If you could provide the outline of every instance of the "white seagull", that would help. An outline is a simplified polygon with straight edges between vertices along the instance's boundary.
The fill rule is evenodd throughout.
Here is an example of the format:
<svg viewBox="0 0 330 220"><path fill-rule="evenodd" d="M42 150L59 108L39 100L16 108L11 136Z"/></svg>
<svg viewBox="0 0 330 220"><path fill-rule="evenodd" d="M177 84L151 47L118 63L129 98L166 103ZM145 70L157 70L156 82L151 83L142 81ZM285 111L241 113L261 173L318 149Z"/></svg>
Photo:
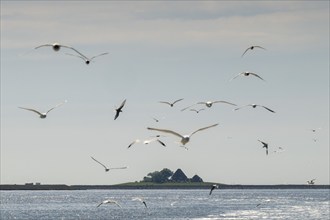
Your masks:
<svg viewBox="0 0 330 220"><path fill-rule="evenodd" d="M225 101L207 101L203 102L197 102L197 103L187 107L181 110L182 111L184 111L189 108L195 105L200 104L205 104L207 108L208 106L208 108L212 107L213 104L220 103L228 104L230 105L237 106L236 104Z"/></svg>
<svg viewBox="0 0 330 220"><path fill-rule="evenodd" d="M166 144L157 138L151 138L153 139L148 139L143 141L143 144L148 144L152 142L156 141L163 146L166 147ZM141 141L140 139L136 139L136 140L129 144L128 148L130 148L133 144L140 143Z"/></svg>
<svg viewBox="0 0 330 220"><path fill-rule="evenodd" d="M249 46L251 47L247 48L241 56L242 57L243 57L245 53L249 50L254 50L252 49L258 48L266 50L266 49L260 46Z"/></svg>
<svg viewBox="0 0 330 220"><path fill-rule="evenodd" d="M148 208L146 203L142 198L138 197L132 199L133 201L137 201L137 200L144 204L145 208Z"/></svg>
<svg viewBox="0 0 330 220"><path fill-rule="evenodd" d="M272 110L265 106L254 104L250 104L248 105L242 106L238 108L234 109L234 110L238 110L242 108L250 106L254 108L258 107L262 107L267 110L273 113L274 113L276 112Z"/></svg>
<svg viewBox="0 0 330 220"><path fill-rule="evenodd" d="M102 53L97 55L90 58L86 57L88 56L82 55L80 52L79 55L72 54L68 53L65 54L67 55L74 56L82 59L87 65L90 64L91 61L97 57L109 54L108 52L104 52L106 53Z"/></svg>
<svg viewBox="0 0 330 220"><path fill-rule="evenodd" d="M34 109L22 107L17 107L19 108L34 112L38 114L40 118L44 119L45 118L46 118L48 113L54 109L62 105L68 101L66 99L64 102L60 103L54 107L50 109L46 112L41 112Z"/></svg>
<svg viewBox="0 0 330 220"><path fill-rule="evenodd" d="M219 185L215 184L213 185L212 185L210 190L209 195L211 195L214 189L219 188Z"/></svg>
<svg viewBox="0 0 330 220"><path fill-rule="evenodd" d="M63 45L58 43L54 43L52 44L44 44L36 47L33 49L37 49L43 47L48 46L52 47L53 50L57 52L58 51L63 47L64 48L70 49L74 51L80 55L83 56L85 56L79 52L79 51L74 48L70 46Z"/></svg>
<svg viewBox="0 0 330 220"><path fill-rule="evenodd" d="M188 143L192 135L199 131L201 131L209 128L214 127L218 125L218 124L219 123L215 124L205 127L199 129L195 131L188 135L182 135L178 133L171 130L164 129L152 128L148 127L147 129L149 130L153 130L163 132L172 134L181 138L181 142L183 146L184 145Z"/></svg>
<svg viewBox="0 0 330 220"><path fill-rule="evenodd" d="M120 113L121 111L122 113L122 108L123 108L126 102L126 99L125 99L118 108L115 109L116 113L114 119L115 121L117 119Z"/></svg>
<svg viewBox="0 0 330 220"><path fill-rule="evenodd" d="M105 172L107 172L112 169L127 169L128 167L127 166L125 167L109 168L97 160L91 156L91 158L105 168Z"/></svg>
<svg viewBox="0 0 330 220"><path fill-rule="evenodd" d="M169 105L171 107L173 107L175 103L176 103L183 100L183 98L176 100L175 101L171 103L166 101L159 101L159 103L163 103Z"/></svg>
<svg viewBox="0 0 330 220"><path fill-rule="evenodd" d="M309 181L307 181L308 186L309 185L314 185L315 184L315 180L317 179L313 179Z"/></svg>
<svg viewBox="0 0 330 220"><path fill-rule="evenodd" d="M101 202L97 207L98 207L104 204L110 204L108 203L112 204L116 204L118 207L122 208L120 204L116 201L112 200L105 200Z"/></svg>
<svg viewBox="0 0 330 220"><path fill-rule="evenodd" d="M236 78L240 76L250 76L251 75L256 77L264 81L266 81L264 79L257 74L252 72L246 71L244 72L242 72L237 75L228 81L231 81Z"/></svg>

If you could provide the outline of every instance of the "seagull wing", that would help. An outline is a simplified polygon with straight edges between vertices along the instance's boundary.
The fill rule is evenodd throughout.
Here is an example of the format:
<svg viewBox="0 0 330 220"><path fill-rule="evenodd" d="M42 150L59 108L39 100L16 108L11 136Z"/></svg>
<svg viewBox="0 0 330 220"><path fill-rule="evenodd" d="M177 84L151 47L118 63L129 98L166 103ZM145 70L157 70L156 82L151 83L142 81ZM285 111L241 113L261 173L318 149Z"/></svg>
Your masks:
<svg viewBox="0 0 330 220"><path fill-rule="evenodd" d="M199 129L191 133L189 136L190 137L197 132L200 131L213 127L217 126L218 124L219 123L215 124L205 127Z"/></svg>
<svg viewBox="0 0 330 220"><path fill-rule="evenodd" d="M269 144L262 141L258 140L260 142L264 145L262 146L267 148L268 145Z"/></svg>
<svg viewBox="0 0 330 220"><path fill-rule="evenodd" d="M109 54L108 52L104 52L106 53L102 53L98 55L92 57L88 60L92 60L97 57Z"/></svg>
<svg viewBox="0 0 330 220"><path fill-rule="evenodd" d="M101 203L96 206L98 207L100 206L105 203L103 202L101 202Z"/></svg>
<svg viewBox="0 0 330 220"><path fill-rule="evenodd" d="M238 108L233 109L235 110L238 110L245 107L252 106L250 105L244 105L246 106L242 106Z"/></svg>
<svg viewBox="0 0 330 220"><path fill-rule="evenodd" d="M264 106L260 106L262 107L269 111L273 113L274 113L276 112Z"/></svg>
<svg viewBox="0 0 330 220"><path fill-rule="evenodd" d="M247 51L251 49L251 47L247 48L241 56L242 58L244 56Z"/></svg>
<svg viewBox="0 0 330 220"><path fill-rule="evenodd" d="M238 106L236 104L225 101L215 101L212 103L223 103L235 106Z"/></svg>
<svg viewBox="0 0 330 220"><path fill-rule="evenodd" d="M152 128L149 127L146 129L151 130L160 131L161 132L168 133L172 134L181 138L185 138L183 136L178 133L171 130L164 129Z"/></svg>
<svg viewBox="0 0 330 220"><path fill-rule="evenodd" d="M129 167L126 166L124 167L119 167L109 168L109 170L114 169L127 169Z"/></svg>
<svg viewBox="0 0 330 220"><path fill-rule="evenodd" d="M67 53L64 54L68 55L80 58L85 61L86 61L86 58L82 57L84 56L78 55Z"/></svg>
<svg viewBox="0 0 330 220"><path fill-rule="evenodd" d="M238 74L234 77L229 80L230 81L231 81L236 78L245 73L240 73Z"/></svg>
<svg viewBox="0 0 330 220"><path fill-rule="evenodd" d="M258 74L250 72L250 74L256 77L257 77L262 80L265 81L265 80L258 75Z"/></svg>
<svg viewBox="0 0 330 220"><path fill-rule="evenodd" d="M178 102L183 100L183 98L179 99L175 101L172 103L173 105Z"/></svg>
<svg viewBox="0 0 330 220"><path fill-rule="evenodd" d="M126 98L121 104L119 108L117 109L120 110L124 107L124 106L126 102Z"/></svg>
<svg viewBox="0 0 330 220"><path fill-rule="evenodd" d="M83 54L74 48L70 46L62 45L59 46L70 49L74 51L87 60L89 59Z"/></svg>
<svg viewBox="0 0 330 220"><path fill-rule="evenodd" d="M68 101L65 101L60 103L59 104L52 108L47 111L46 114L47 114L54 109L62 105Z"/></svg>
<svg viewBox="0 0 330 220"><path fill-rule="evenodd" d="M255 46L253 47L260 48L266 50L266 48L259 46Z"/></svg>
<svg viewBox="0 0 330 220"><path fill-rule="evenodd" d="M23 109L34 112L41 116L44 115L42 113L34 109L27 108L21 107L17 107Z"/></svg>
<svg viewBox="0 0 330 220"><path fill-rule="evenodd" d="M134 141L130 144L129 144L128 148L129 148L134 144L140 142L140 140L138 139Z"/></svg>
<svg viewBox="0 0 330 220"><path fill-rule="evenodd" d="M158 139L157 138L157 142L161 144L162 146L166 147L166 144Z"/></svg>
<svg viewBox="0 0 330 220"><path fill-rule="evenodd" d="M180 110L183 111L184 111L189 108L197 104L198 103L191 105Z"/></svg>
<svg viewBox="0 0 330 220"><path fill-rule="evenodd" d="M41 47L48 46L54 46L51 44L45 44L38 46L33 49L37 49Z"/></svg>
<svg viewBox="0 0 330 220"><path fill-rule="evenodd" d="M116 111L116 115L115 115L114 119L115 121L118 117L120 112L118 111Z"/></svg>
<svg viewBox="0 0 330 220"><path fill-rule="evenodd" d="M171 103L164 101L159 101L159 103L163 103L166 104L171 105Z"/></svg>
<svg viewBox="0 0 330 220"><path fill-rule="evenodd" d="M106 169L108 169L106 166L91 156L92 159L101 165Z"/></svg>

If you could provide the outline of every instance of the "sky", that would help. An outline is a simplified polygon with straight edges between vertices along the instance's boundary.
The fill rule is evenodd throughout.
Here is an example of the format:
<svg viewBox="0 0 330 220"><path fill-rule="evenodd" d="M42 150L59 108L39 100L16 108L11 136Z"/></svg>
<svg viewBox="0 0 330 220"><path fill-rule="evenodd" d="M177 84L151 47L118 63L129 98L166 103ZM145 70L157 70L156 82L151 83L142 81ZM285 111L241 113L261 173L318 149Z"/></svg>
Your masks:
<svg viewBox="0 0 330 220"><path fill-rule="evenodd" d="M44 184L69 184L108 185L142 180L148 173L166 168L174 170L181 168L189 178L197 173L204 181L228 184L306 184L307 180L316 179L316 184L329 184L329 1L138 1L1 1L1 184L23 184L29 182L40 182ZM148 130L147 127L169 129L182 134L188 134L198 129L216 123L220 125L194 134L184 150L178 143L179 138L170 134L163 134L164 147L155 142L148 145L136 144L127 150L128 145L136 139L146 139L161 133ZM210 100L221 100L235 103L238 107L255 103L273 109L275 113L259 108L248 107L234 111L235 106L220 103L208 108L199 104L193 107L206 109L198 113L182 109L195 103ZM82 59L66 55L74 51L63 47L57 53L50 47L33 48L55 42L72 47L89 57L105 52L110 53L96 58L87 66ZM40 119L37 114L17 107L25 107L46 111L65 100L65 104L51 111L45 119ZM90 156L111 167L129 166L129 169L104 171ZM256 72L264 81L252 76L232 78L243 71ZM114 109L127 99L122 113L114 121ZM242 57L243 52L253 44L266 48L250 50ZM259 140L269 143L269 156L265 152ZM184 98L172 107L158 101L173 101ZM280 147L284 149L282 153L274 153Z"/></svg>

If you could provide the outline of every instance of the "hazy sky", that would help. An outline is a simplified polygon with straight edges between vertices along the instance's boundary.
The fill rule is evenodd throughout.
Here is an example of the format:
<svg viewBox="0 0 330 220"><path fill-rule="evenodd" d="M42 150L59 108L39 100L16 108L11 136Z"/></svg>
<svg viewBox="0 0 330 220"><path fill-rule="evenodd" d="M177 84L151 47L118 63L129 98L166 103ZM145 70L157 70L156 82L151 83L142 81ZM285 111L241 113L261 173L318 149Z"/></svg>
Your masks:
<svg viewBox="0 0 330 220"><path fill-rule="evenodd" d="M316 184L329 184L329 1L219 1L145 2L95 1L85 2L1 1L1 184L35 182L54 184L113 184L141 180L147 173L165 168L173 170L180 168L190 177L197 174L207 181L229 184L305 184L307 180L316 178ZM168 147L153 143L148 145L138 144L126 149L133 140L146 138L159 133L145 129L149 127L164 128L187 134L197 129L219 122L219 126L195 134L187 145L189 151L179 147L178 138L170 134L161 139ZM206 100L225 100L241 106L254 103L266 106L276 111L275 115L262 108L244 108L235 112L233 105L217 104L197 114L191 111L179 111L184 107ZM88 56L106 52L110 54L95 59L90 65L86 65L82 60L65 54L73 52L63 47L58 53L47 47L32 49L42 44L55 42L71 46ZM64 100L69 100L66 104L50 112L46 119L40 119L37 114L17 108L21 106L45 111ZM127 170L115 170L105 173L102 167L93 161L91 155L110 167L129 166ZM230 79L242 71L252 71L264 78L265 82L255 77L238 77L229 83ZM114 121L114 110L124 99L128 99L119 118ZM241 54L251 45L260 45L268 50L250 50L242 59ZM185 98L172 108L158 101L173 101L180 98ZM268 157L258 139L270 143ZM272 153L281 146L285 151L281 153ZM311 129L322 127L314 134ZM159 118L158 124L152 117Z"/></svg>

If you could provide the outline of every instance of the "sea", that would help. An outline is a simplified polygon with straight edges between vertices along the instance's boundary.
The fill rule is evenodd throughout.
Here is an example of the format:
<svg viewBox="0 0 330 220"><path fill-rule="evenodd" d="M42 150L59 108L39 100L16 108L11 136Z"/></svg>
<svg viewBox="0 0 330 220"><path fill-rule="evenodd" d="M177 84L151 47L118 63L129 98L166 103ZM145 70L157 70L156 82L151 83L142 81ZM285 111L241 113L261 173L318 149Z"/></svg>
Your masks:
<svg viewBox="0 0 330 220"><path fill-rule="evenodd" d="M158 190L141 190L135 189L133 190L68 190L26 191L22 190L16 191L0 191L0 202L1 200L0 217L1 220L13 219L26 220L37 220L41 219L50 220L71 220L80 219L84 220L133 219L153 219L158 220L176 219L180 220L187 219L201 220L222 219L248 220L255 219L262 219L315 220L317 219L330 220L330 189L324 189L215 189L210 196L208 189L198 190L194 189L184 190L178 189L174 190L170 189ZM115 204L103 204L97 207L101 202L108 199L117 201L121 208ZM147 209L142 202L133 198L141 198L147 203Z"/></svg>

